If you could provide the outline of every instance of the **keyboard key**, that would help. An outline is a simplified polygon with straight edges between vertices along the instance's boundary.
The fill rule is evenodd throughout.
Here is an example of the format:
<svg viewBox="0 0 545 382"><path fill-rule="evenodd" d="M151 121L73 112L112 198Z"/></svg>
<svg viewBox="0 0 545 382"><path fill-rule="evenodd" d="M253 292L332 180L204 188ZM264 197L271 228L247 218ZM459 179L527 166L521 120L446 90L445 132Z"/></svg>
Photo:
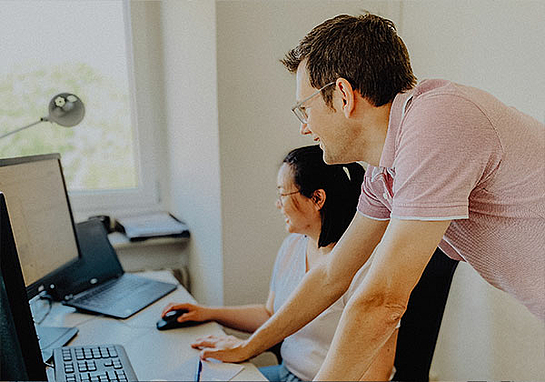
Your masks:
<svg viewBox="0 0 545 382"><path fill-rule="evenodd" d="M109 356L108 349L105 347L100 347L99 350L100 350L101 358L108 358Z"/></svg>
<svg viewBox="0 0 545 382"><path fill-rule="evenodd" d="M64 348L62 352L63 361L66 362L72 361L72 356L70 351L66 351Z"/></svg>
<svg viewBox="0 0 545 382"><path fill-rule="evenodd" d="M115 358L113 357L118 357L117 351L112 347L113 348L108 348L108 350L110 357Z"/></svg>

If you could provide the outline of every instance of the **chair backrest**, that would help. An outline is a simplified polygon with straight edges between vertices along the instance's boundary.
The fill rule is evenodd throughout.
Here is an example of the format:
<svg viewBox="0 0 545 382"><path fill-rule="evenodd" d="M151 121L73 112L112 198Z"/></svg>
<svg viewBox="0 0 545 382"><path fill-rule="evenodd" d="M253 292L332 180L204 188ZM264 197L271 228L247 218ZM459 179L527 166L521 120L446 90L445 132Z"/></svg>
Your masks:
<svg viewBox="0 0 545 382"><path fill-rule="evenodd" d="M445 307L455 269L458 262L447 257L441 250L437 249L424 271L418 283L412 291L405 314L402 318L398 336L394 365L397 369L393 379L397 381L429 381L429 372Z"/></svg>

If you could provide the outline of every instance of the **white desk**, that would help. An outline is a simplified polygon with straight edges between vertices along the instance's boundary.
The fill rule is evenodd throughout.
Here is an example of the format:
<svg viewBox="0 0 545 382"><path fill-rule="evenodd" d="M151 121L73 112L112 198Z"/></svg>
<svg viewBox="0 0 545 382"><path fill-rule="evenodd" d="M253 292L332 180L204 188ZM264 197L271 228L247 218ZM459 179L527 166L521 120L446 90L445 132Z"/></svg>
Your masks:
<svg viewBox="0 0 545 382"><path fill-rule="evenodd" d="M108 343L119 344L124 346L139 380L163 379L174 372L186 361L197 356L199 352L188 345L199 337L211 334L220 335L224 333L219 324L212 322L187 328L162 331L156 330L156 323L164 307L170 302L195 302L194 298L180 285L178 289L171 293L134 315L124 320L110 318L100 315L92 315L80 313L73 308L64 306L59 303L54 303L51 312L41 325L48 326L76 326L80 331L68 345L82 345ZM233 381L267 381L253 364L245 361L243 371L234 377ZM177 283L175 278L167 271L141 273L144 276L168 282Z"/></svg>

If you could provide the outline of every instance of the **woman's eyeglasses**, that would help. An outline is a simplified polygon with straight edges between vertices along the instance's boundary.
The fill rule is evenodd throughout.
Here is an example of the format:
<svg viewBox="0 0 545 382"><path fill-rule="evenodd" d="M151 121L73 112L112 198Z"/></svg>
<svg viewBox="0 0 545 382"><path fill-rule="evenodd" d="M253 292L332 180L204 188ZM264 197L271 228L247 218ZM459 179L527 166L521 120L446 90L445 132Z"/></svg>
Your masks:
<svg viewBox="0 0 545 382"><path fill-rule="evenodd" d="M299 191L290 192L286 193L281 193L278 189L278 199L277 199L281 207L282 205L283 207L283 199L281 198L291 195L293 195L301 192Z"/></svg>

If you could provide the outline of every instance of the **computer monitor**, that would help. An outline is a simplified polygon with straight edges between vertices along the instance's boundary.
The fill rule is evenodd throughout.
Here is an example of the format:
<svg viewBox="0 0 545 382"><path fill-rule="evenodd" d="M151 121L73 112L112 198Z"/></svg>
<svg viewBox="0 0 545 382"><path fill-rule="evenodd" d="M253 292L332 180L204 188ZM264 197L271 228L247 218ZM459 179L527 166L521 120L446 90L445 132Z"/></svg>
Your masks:
<svg viewBox="0 0 545 382"><path fill-rule="evenodd" d="M33 320L27 298L27 294L8 213L6 206L4 195L0 192L0 380L26 380L47 381L47 376Z"/></svg>
<svg viewBox="0 0 545 382"><path fill-rule="evenodd" d="M3 194L10 221L27 295L29 300L41 293L52 299L61 300L74 282L70 275L75 273L80 258L73 220L61 165L59 153L15 158L0 159L0 190ZM66 327L49 327L37 324L35 328L39 337L39 342L44 360L50 359L53 348L63 345L76 335L78 328Z"/></svg>
<svg viewBox="0 0 545 382"><path fill-rule="evenodd" d="M48 154L15 158L0 159L0 190L5 196L8 211L11 218L12 228L29 299L42 291L48 292L54 299L61 299L56 290L62 271L78 260L79 254L74 225L59 154Z"/></svg>

